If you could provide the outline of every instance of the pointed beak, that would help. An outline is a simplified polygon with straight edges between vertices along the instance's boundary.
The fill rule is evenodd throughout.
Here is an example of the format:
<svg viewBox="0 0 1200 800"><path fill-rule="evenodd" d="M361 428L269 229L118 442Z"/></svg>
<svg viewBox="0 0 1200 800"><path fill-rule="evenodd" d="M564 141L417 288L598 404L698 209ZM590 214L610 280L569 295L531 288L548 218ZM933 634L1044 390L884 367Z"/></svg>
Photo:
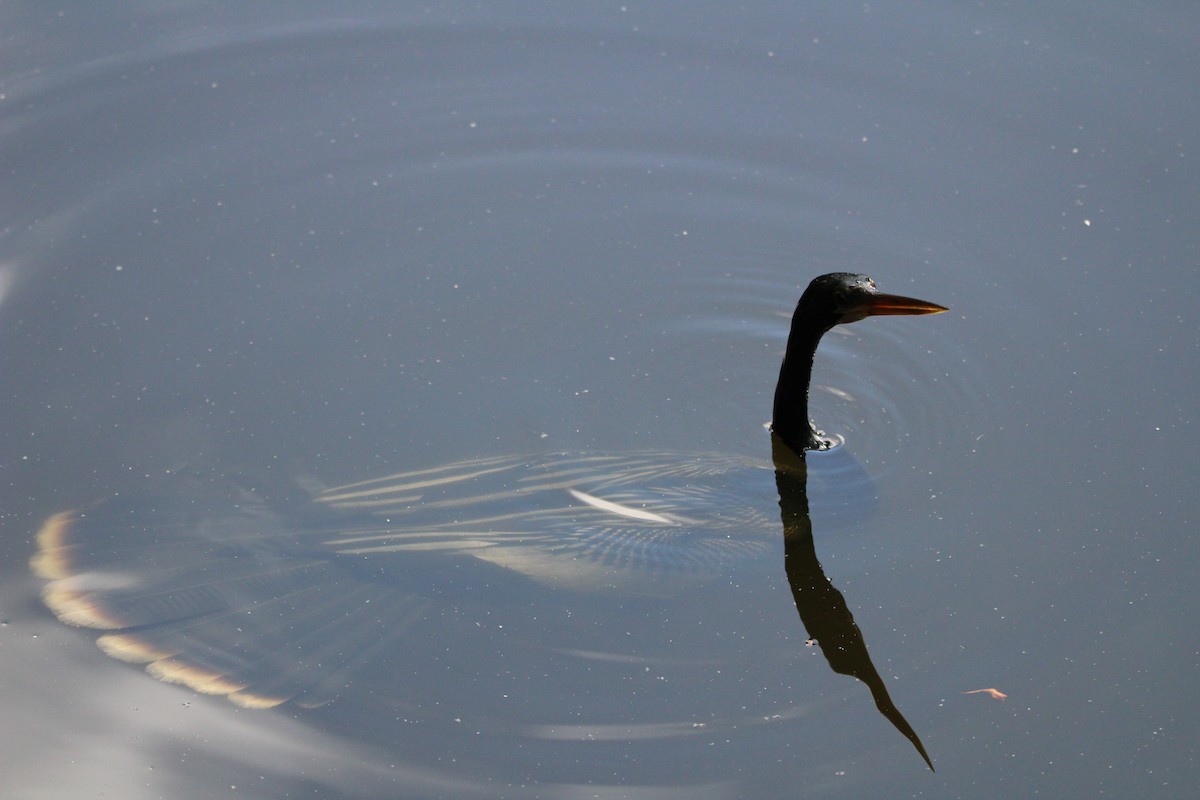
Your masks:
<svg viewBox="0 0 1200 800"><path fill-rule="evenodd" d="M881 293L869 296L858 310L865 316L878 315L911 315L934 314L949 311L946 307L926 301L908 297Z"/></svg>

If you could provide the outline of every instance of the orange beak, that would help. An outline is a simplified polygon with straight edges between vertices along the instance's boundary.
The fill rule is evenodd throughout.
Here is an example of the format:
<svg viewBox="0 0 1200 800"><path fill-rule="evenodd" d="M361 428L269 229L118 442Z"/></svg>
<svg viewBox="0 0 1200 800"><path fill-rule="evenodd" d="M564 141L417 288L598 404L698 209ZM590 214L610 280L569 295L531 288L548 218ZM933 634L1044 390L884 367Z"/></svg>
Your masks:
<svg viewBox="0 0 1200 800"><path fill-rule="evenodd" d="M908 297L881 293L873 295L867 299L859 310L864 316L879 315L911 315L934 314L949 311L946 307L926 301Z"/></svg>

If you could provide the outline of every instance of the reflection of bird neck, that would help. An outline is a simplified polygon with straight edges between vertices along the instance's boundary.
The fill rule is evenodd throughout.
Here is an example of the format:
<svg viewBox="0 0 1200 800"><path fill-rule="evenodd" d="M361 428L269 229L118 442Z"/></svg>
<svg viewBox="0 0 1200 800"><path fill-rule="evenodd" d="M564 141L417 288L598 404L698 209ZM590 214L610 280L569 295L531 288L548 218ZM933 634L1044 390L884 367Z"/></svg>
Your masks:
<svg viewBox="0 0 1200 800"><path fill-rule="evenodd" d="M806 485L807 469L804 450L794 449L786 443L779 434L772 431L771 439L773 464L777 473L783 473L790 476ZM805 501L805 509L807 509L807 501Z"/></svg>
<svg viewBox="0 0 1200 800"><path fill-rule="evenodd" d="M933 765L917 734L890 698L886 685L873 664L861 631L855 622L844 597L825 574L817 557L807 497L805 452L789 446L778 433L772 435L772 452L784 538L784 564L796 609L811 640L818 644L831 669L838 673L855 677L867 685L878 709L914 746L932 771ZM807 360L811 369L811 354Z"/></svg>
<svg viewBox="0 0 1200 800"><path fill-rule="evenodd" d="M821 337L830 328L812 325L798 312L793 322L774 397L772 429L790 447L798 453L808 449L821 449L825 446L818 437L809 419L808 412L808 395L812 372L814 355Z"/></svg>

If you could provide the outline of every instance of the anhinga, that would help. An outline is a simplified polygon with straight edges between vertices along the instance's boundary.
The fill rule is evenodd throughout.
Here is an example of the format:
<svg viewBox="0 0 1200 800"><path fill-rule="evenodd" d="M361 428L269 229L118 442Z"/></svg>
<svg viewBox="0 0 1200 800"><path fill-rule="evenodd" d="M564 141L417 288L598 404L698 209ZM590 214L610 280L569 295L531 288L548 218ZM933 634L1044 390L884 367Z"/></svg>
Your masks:
<svg viewBox="0 0 1200 800"><path fill-rule="evenodd" d="M775 393L772 428L772 445L785 546L785 566L794 602L808 634L817 643L833 671L855 677L867 685L880 712L912 743L932 771L934 766L918 736L894 704L867 651L865 640L843 597L823 571L816 554L807 499L807 472L804 457L805 450L827 450L834 444L808 420L807 406L814 356L821 337L835 325L857 321L872 315L908 315L938 313L948 310L939 305L912 298L880 293L869 276L834 272L814 279L799 300L792 321L788 344Z"/></svg>
<svg viewBox="0 0 1200 800"><path fill-rule="evenodd" d="M774 397L772 430L795 452L829 449L833 443L811 424L808 415L808 396L815 352L822 336L836 325L854 322L873 315L913 315L946 312L945 307L922 300L878 292L874 280L864 275L845 273L830 273L814 279L800 298L792 319L789 338Z"/></svg>

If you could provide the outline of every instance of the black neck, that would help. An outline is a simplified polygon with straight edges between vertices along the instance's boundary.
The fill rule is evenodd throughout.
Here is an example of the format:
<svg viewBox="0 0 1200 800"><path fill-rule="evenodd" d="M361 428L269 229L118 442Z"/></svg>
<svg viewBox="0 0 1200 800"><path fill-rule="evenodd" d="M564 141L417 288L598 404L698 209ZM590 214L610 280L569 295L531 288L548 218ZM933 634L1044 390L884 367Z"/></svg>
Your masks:
<svg viewBox="0 0 1200 800"><path fill-rule="evenodd" d="M829 445L819 437L808 417L808 395L812 372L814 355L821 337L827 329L815 329L800 319L795 319L792 326L774 397L772 429L787 445L797 452L826 449Z"/></svg>

